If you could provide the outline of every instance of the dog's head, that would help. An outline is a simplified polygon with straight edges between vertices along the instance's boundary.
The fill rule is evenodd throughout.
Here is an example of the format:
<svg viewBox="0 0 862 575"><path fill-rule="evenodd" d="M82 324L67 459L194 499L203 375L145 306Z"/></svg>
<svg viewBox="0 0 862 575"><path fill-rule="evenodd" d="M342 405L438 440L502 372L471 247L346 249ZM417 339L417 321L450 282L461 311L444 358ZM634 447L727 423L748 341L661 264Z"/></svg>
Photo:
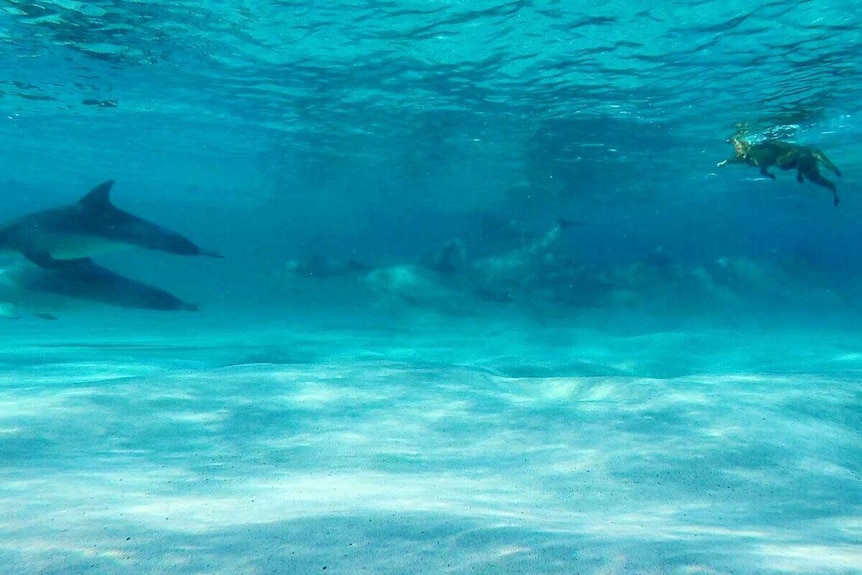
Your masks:
<svg viewBox="0 0 862 575"><path fill-rule="evenodd" d="M727 142L732 144L734 147L735 153L737 157L744 157L748 154L751 144L744 140L742 135L737 134L729 138Z"/></svg>

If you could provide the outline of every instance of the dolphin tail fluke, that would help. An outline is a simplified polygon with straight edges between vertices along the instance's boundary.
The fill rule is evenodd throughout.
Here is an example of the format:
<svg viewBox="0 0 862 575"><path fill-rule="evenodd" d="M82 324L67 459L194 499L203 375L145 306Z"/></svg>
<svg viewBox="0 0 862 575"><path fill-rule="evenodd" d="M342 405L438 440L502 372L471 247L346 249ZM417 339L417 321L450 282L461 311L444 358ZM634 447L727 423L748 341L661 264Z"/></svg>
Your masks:
<svg viewBox="0 0 862 575"><path fill-rule="evenodd" d="M202 256L217 258L222 259L226 256L214 251L202 250L198 254Z"/></svg>

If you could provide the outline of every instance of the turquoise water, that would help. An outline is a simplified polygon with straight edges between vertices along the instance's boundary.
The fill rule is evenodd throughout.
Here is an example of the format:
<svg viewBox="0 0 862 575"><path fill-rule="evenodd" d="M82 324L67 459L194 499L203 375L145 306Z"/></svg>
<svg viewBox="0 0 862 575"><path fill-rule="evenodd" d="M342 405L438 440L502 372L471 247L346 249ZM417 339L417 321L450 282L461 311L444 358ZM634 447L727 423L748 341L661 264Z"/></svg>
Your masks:
<svg viewBox="0 0 862 575"><path fill-rule="evenodd" d="M636 3L292 1L158 2L0 2L0 141L3 220L74 202L99 183L114 178L114 204L186 236L225 259L186 257L139 249L94 256L97 264L200 305L200 312L133 310L75 297L17 305L16 319L3 320L0 380L0 573L437 573L862 574L862 342L859 178L862 12L854 2L693 2L647 8ZM746 165L715 166L733 152L726 139L743 128L753 139L776 138L821 148L841 170L836 208L828 191L777 169L775 182ZM38 269L19 254L4 254L3 269Z"/></svg>

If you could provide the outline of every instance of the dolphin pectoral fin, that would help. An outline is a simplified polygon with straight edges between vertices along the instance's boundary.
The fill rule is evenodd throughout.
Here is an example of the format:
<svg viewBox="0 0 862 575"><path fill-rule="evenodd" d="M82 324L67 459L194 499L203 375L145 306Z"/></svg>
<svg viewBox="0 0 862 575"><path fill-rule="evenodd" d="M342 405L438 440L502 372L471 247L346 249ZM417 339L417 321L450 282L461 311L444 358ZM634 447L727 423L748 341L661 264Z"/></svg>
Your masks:
<svg viewBox="0 0 862 575"><path fill-rule="evenodd" d="M199 254L199 255L204 256L223 259L225 256L217 252L201 250Z"/></svg>
<svg viewBox="0 0 862 575"><path fill-rule="evenodd" d="M98 185L81 198L78 203L84 206L94 208L110 207L112 204L110 200L110 192L115 180L109 180Z"/></svg>
<svg viewBox="0 0 862 575"><path fill-rule="evenodd" d="M57 317L51 314L39 312L32 314L36 317L40 319L53 321L58 319Z"/></svg>
<svg viewBox="0 0 862 575"><path fill-rule="evenodd" d="M45 268L56 268L60 264L48 251L42 250L26 250L21 253L27 259L37 266Z"/></svg>
<svg viewBox="0 0 862 575"><path fill-rule="evenodd" d="M39 267L50 269L67 268L84 265L93 261L89 258L55 259L48 251L42 250L28 250L22 252L25 258Z"/></svg>

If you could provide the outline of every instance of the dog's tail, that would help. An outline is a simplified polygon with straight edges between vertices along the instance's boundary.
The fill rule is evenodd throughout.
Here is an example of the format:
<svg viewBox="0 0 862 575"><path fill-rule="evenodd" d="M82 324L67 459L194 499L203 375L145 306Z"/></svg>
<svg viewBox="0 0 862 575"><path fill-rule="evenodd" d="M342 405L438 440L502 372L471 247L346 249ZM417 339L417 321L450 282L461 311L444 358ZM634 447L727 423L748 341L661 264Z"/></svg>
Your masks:
<svg viewBox="0 0 862 575"><path fill-rule="evenodd" d="M824 153L818 150L814 150L813 154L817 160L821 163L827 168L835 173L838 177L842 177L840 170L832 163Z"/></svg>

